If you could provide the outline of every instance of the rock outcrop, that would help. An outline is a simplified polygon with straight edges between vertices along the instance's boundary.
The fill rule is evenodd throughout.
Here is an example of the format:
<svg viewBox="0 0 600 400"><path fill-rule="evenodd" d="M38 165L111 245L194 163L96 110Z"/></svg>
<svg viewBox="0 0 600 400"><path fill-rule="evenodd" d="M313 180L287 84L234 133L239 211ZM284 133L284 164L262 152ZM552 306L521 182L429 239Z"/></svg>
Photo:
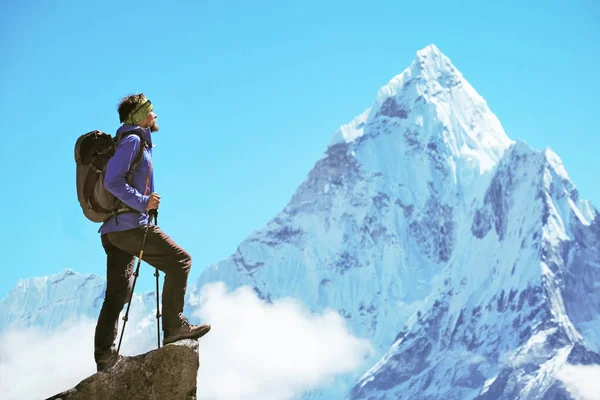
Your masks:
<svg viewBox="0 0 600 400"><path fill-rule="evenodd" d="M196 382L199 365L198 340L183 340L137 356L124 358L113 368L104 372L99 372L83 380L74 388L51 397L46 400L109 400L113 399L144 400L162 400L167 399L180 400L196 400Z"/></svg>

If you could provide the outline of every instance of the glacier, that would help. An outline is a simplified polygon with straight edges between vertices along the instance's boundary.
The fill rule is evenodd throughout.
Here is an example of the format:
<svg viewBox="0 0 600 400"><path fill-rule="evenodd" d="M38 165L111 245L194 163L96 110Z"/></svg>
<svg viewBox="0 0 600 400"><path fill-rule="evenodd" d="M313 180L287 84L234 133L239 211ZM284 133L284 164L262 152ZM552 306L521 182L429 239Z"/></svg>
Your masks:
<svg viewBox="0 0 600 400"><path fill-rule="evenodd" d="M342 316L353 335L370 340L374 350L360 370L338 377L335 384L302 394L305 399L534 399L575 398L558 377L564 365L600 366L600 220L597 209L581 198L558 155L551 150L534 150L521 140L511 140L487 104L435 44L420 50L409 67L379 90L372 105L333 134L327 148L283 210L263 227L245 238L231 256L207 267L188 288L186 310L197 307L204 286L221 281L231 290L247 286L266 303L292 296L316 314L332 309ZM54 329L67 318L82 314L96 319L103 298L104 278L67 270L49 277L23 280L0 303L0 333L10 326L20 325ZM134 296L135 338L155 335L152 292Z"/></svg>

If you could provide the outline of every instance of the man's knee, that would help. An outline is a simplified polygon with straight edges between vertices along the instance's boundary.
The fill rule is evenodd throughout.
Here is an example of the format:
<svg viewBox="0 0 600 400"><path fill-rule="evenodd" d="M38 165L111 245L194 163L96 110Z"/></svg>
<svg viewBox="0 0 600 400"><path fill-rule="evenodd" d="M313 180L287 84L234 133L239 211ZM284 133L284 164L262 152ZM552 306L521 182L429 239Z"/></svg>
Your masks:
<svg viewBox="0 0 600 400"><path fill-rule="evenodd" d="M188 275L191 269L192 261L191 255L183 249L183 254L182 252L181 257L178 262L181 267L180 269L183 274Z"/></svg>

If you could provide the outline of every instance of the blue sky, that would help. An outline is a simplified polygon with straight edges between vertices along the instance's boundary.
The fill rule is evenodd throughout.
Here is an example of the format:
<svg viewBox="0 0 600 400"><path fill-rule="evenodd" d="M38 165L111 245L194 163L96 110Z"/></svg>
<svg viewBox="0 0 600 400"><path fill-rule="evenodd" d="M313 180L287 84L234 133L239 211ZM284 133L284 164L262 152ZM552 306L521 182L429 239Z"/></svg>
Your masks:
<svg viewBox="0 0 600 400"><path fill-rule="evenodd" d="M159 222L164 231L193 255L192 280L208 265L229 256L246 236L263 226L282 209L324 151L333 132L371 105L379 88L409 65L419 49L433 43L447 56L488 103L511 139L521 138L536 149L551 147L562 159L581 196L600 207L597 155L599 145L598 108L600 49L600 6L594 1L546 1L464 2L339 1L268 2L264 1L176 2L59 1L3 2L0 6L0 155L2 228L0 232L3 277L0 281L0 299L22 278L49 275L68 268L85 273L105 274L105 257L97 232L98 226L84 219L76 199L73 148L77 136L96 128L112 133L118 128L117 103L126 94L144 92L153 101L162 131L154 135L155 185L162 197ZM137 289L153 290L152 270L145 265Z"/></svg>

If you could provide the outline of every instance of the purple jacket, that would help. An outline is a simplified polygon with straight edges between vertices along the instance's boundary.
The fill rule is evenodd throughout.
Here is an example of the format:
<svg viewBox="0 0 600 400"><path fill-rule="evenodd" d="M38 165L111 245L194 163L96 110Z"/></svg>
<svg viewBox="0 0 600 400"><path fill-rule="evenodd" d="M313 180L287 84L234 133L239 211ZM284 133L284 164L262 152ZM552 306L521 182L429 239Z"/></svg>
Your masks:
<svg viewBox="0 0 600 400"><path fill-rule="evenodd" d="M109 219L100 227L99 232L103 235L109 232L122 231L146 225L148 221L148 215L146 209L149 200L149 196L154 190L153 171L150 171L150 177L146 191L146 182L152 158L152 143L150 129L124 124L116 131L118 135L134 130L140 133L148 144L140 163L133 173L130 186L126 181L125 177L139 150L141 142L137 135L127 135L119 142L115 154L107 163L104 184L105 188L128 206L140 212L124 213Z"/></svg>

